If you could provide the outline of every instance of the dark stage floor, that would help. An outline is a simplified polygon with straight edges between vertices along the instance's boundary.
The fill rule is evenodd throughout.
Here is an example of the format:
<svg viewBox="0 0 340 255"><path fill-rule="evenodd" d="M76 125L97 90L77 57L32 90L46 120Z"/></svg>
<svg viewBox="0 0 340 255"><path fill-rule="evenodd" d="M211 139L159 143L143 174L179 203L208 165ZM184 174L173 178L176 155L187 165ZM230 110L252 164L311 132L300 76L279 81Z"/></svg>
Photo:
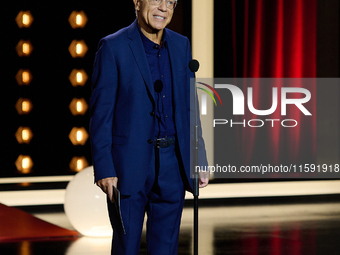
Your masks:
<svg viewBox="0 0 340 255"><path fill-rule="evenodd" d="M224 254L233 255L340 255L340 204L336 201L325 201L322 196L316 201L305 201L302 197L299 201L295 200L291 203L287 200L282 203L272 199L264 203L245 205L241 203L231 203L227 200L206 204L200 208L200 236L199 255L210 255ZM47 255L57 254L80 255L108 255L110 248L110 238L97 238L82 237L67 239L52 239L30 240L15 242L0 243L0 254L11 255ZM186 207L183 213L178 255L192 255L192 211L191 207ZM64 212L36 212L35 216L67 228L71 228ZM140 254L146 254L145 233L143 235Z"/></svg>

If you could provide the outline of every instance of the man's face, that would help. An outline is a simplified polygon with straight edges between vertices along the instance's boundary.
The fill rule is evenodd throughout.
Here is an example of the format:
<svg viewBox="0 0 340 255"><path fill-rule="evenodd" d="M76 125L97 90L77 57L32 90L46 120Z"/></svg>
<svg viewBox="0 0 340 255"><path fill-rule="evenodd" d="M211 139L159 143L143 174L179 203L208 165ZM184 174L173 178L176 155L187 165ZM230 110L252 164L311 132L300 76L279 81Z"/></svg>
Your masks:
<svg viewBox="0 0 340 255"><path fill-rule="evenodd" d="M162 30L169 24L172 18L174 10L168 9L166 6L166 2L167 0L162 1L162 2L159 6L157 5L150 5L149 0L144 0L142 1L138 0L134 0L136 9L138 12L138 24L142 27L147 31L152 33L157 31Z"/></svg>

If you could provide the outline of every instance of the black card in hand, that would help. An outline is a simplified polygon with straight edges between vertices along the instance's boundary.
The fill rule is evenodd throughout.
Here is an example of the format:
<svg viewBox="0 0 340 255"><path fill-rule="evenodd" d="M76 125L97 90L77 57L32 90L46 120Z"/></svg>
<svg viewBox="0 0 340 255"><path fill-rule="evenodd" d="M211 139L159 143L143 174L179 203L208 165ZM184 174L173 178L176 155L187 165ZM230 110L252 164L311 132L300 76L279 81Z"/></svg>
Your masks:
<svg viewBox="0 0 340 255"><path fill-rule="evenodd" d="M126 234L124 224L122 219L121 210L120 199L121 195L120 197L120 192L114 185L113 187L113 196L115 207L116 207L117 215L119 215L119 221L124 233L125 234Z"/></svg>

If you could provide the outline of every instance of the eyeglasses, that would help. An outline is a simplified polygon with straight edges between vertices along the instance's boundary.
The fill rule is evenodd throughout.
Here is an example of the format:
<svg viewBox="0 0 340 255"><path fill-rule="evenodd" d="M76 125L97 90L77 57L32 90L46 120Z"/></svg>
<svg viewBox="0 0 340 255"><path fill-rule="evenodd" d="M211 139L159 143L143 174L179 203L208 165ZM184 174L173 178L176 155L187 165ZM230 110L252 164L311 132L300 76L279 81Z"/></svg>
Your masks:
<svg viewBox="0 0 340 255"><path fill-rule="evenodd" d="M177 0L164 0L166 1L166 5L168 9L172 10L175 9L175 8L177 4ZM155 5L160 6L162 4L163 0L149 0L150 5Z"/></svg>

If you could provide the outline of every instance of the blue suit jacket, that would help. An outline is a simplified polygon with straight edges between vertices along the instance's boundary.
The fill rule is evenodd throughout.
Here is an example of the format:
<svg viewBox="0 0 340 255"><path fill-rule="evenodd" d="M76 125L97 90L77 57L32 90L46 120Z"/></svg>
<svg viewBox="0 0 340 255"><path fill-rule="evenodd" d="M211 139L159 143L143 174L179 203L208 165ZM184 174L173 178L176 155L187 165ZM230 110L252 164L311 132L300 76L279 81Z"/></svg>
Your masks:
<svg viewBox="0 0 340 255"><path fill-rule="evenodd" d="M155 105L154 88L145 52L137 25L137 19L130 26L123 29L102 39L99 44L99 48L96 54L92 79L92 95L90 101L90 131L91 145L95 177L95 181L109 177L118 177L118 187L122 194L130 195L139 191L144 184L149 171L155 169L155 159L154 146L147 141L154 138L155 118L154 113ZM190 80L194 75L187 66L191 58L191 48L187 38L167 29L167 40L170 59L173 84L173 98L174 118L180 152L182 158L187 179L185 182L189 191L193 181L190 177L190 163L192 159L189 145L193 142L190 130ZM203 139L200 138L200 161L206 165L206 157Z"/></svg>

